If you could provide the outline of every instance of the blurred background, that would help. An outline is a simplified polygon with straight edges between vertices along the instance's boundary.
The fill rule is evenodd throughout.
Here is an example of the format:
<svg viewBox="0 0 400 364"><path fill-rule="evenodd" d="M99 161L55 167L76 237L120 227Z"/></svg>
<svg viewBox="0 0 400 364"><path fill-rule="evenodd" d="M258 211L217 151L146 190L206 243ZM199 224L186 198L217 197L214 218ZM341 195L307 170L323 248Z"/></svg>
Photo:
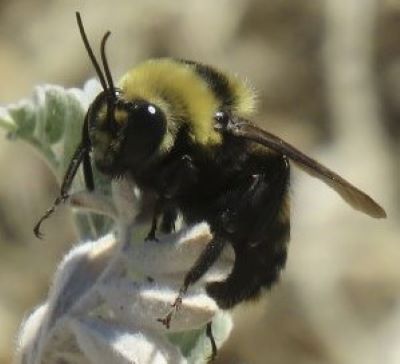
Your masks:
<svg viewBox="0 0 400 364"><path fill-rule="evenodd" d="M220 353L217 363L339 364L400 363L400 71L400 0L170 0L114 1L98 0L4 1L0 2L0 106L30 96L35 85L46 83L79 87L94 74L77 30L74 11L81 10L87 32L96 50L104 31L113 30L107 53L115 79L137 63L150 57L171 56L203 61L243 76L258 90L259 106L257 121L270 131L277 134L330 167L370 194L386 208L388 220L374 220L352 210L333 192L321 183L297 171L292 172L292 238L287 267L281 282L257 304L243 305L234 311L235 325L231 338ZM16 331L24 315L45 298L56 264L76 240L70 212L61 208L46 226L46 241L40 242L33 238L32 227L57 194L56 181L43 162L23 142L11 142L0 132L0 364L11 363Z"/></svg>

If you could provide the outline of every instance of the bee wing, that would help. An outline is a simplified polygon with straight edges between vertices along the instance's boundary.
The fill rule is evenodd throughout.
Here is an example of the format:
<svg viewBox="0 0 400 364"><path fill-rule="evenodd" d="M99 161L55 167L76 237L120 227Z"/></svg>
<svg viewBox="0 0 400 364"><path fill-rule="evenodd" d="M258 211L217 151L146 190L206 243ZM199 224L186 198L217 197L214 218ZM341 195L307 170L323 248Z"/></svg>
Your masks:
<svg viewBox="0 0 400 364"><path fill-rule="evenodd" d="M285 156L295 163L301 169L310 175L319 179L335 190L345 201L355 209L365 213L370 216L376 218L386 218L386 211L368 195L354 186L339 175L303 153L294 147L278 137L253 125L249 122L245 120L231 120L225 128L225 131L235 136L250 140L265 146L276 152Z"/></svg>

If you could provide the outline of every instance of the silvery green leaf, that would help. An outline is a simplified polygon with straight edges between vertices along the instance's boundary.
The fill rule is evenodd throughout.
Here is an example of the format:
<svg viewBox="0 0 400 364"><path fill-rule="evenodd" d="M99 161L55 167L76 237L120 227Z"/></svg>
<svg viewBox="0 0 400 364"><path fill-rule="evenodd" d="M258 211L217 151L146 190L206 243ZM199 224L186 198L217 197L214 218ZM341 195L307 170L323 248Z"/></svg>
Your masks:
<svg viewBox="0 0 400 364"><path fill-rule="evenodd" d="M10 138L19 138L31 144L44 158L56 172L58 178L60 178L71 158L73 152L80 140L83 120L89 103L99 91L95 81L89 81L83 90L73 89L65 89L59 86L49 85L37 86L34 91L32 97L1 109L0 116L0 127L7 129Z"/></svg>
<svg viewBox="0 0 400 364"><path fill-rule="evenodd" d="M9 140L19 139L28 143L34 148L51 169L60 184L74 152L81 139L81 134L84 117L90 103L100 91L100 84L94 80L89 80L82 89L66 89L59 86L49 85L37 86L34 90L32 97L0 109L0 127L7 129ZM109 231L111 226L108 218L85 214L77 218L78 230L82 236L95 238ZM94 170L96 186L96 190L101 192L105 195L111 195L109 180ZM82 173L79 172L74 181L73 190L81 190L85 189Z"/></svg>
<svg viewBox="0 0 400 364"><path fill-rule="evenodd" d="M95 191L92 192L88 191L81 191L75 193L71 195L68 202L72 207L91 212L95 213L99 215L103 215L115 220L117 219L118 213L114 205L111 197L102 194Z"/></svg>
<svg viewBox="0 0 400 364"><path fill-rule="evenodd" d="M192 267L195 261L212 237L208 224L204 223L200 223L189 229L184 229L178 232L166 235L158 234L158 238L163 240L164 244L154 241L144 241L148 230L147 226L143 229L139 226L135 227L135 242L125 247L124 258L130 262L129 266L132 274L137 270L158 280L165 281L172 279L176 280L176 273L183 275ZM222 266L226 272L229 272L232 262L231 248L227 247L218 263L217 269L220 274ZM206 274L204 278L214 277L214 268L212 267ZM172 245L176 249L170 249Z"/></svg>
<svg viewBox="0 0 400 364"><path fill-rule="evenodd" d="M142 328L126 328L121 325L112 325L99 319L89 318L88 319L72 320L70 325L84 354L91 362L101 364L108 364L112 363L119 364L174 364L183 364L187 362L177 348L160 335L153 331L148 331Z"/></svg>
<svg viewBox="0 0 400 364"><path fill-rule="evenodd" d="M22 329L19 334L17 341L17 349L16 360L18 363L25 364L36 363L38 358L40 357L40 350L39 339L41 336L41 332L42 323L47 313L47 304L42 304L42 305L33 310L27 318L25 318L21 325Z"/></svg>
<svg viewBox="0 0 400 364"><path fill-rule="evenodd" d="M119 234L127 240L121 240L112 234L106 236L96 241L85 243L73 248L60 265L57 272L46 303L29 317L22 326L19 338L19 363L28 364L51 363L57 358L69 363L84 363L92 361L96 353L104 352L104 359L119 350L118 358L124 358L119 361L115 358L108 363L121 363L131 355L129 362L135 362L138 350L130 352L124 343L136 343L147 353L154 344L157 348L157 355L164 355L168 363L183 362L179 353L177 361L169 360L176 357L177 348L170 343L176 344L187 357L188 363L203 363L210 354L210 344L203 336L205 326L209 321L213 321L213 330L219 346L228 337L230 329L230 316L224 317L225 325L214 324L214 318L218 318L219 309L215 302L204 293L204 285L211 280L212 275L206 277L192 288L183 301L182 309L175 314L171 326L169 332L156 320L165 315L174 299L185 273L180 267L162 258L164 254L191 265L212 237L205 223L185 229L172 237L166 236L160 240L159 245L142 244L142 237L138 242L133 234ZM148 277L149 271L142 270L154 259L160 264L164 261L165 269L159 267L160 276ZM225 277L231 267L227 263L231 254L227 254L226 259L216 263L215 270L221 270L220 275ZM134 254L126 253L135 247L141 252ZM142 364L153 363L146 360L137 362ZM171 273L164 278L163 271ZM133 225L128 231L136 230ZM197 254L190 251L190 246ZM131 266L135 267L135 275ZM136 264L142 259L141 265ZM98 321L92 321L95 316ZM75 325L70 325L72 319Z"/></svg>
<svg viewBox="0 0 400 364"><path fill-rule="evenodd" d="M68 336L64 328L66 319L84 302L88 306L88 299L92 308L99 304L93 288L114 253L113 249L117 248L114 237L110 235L95 242L89 242L73 248L62 261L57 271L46 303L40 307L40 311L36 310L22 326L19 341L19 357L32 359L28 361L19 361L23 363L39 363L53 353L48 353L50 347L55 347L64 352L64 338ZM61 350L53 341L57 339L57 344L61 346Z"/></svg>
<svg viewBox="0 0 400 364"><path fill-rule="evenodd" d="M114 236L110 234L101 238L94 242L88 242L80 245L72 249L65 257L61 263L55 275L54 281L49 293L48 303L49 305L47 316L48 320L47 325L47 330L51 330L54 325L65 316L69 314L82 304L82 300L87 300L89 295L93 292L97 283L104 271L114 258L114 254L118 254L119 247Z"/></svg>
<svg viewBox="0 0 400 364"><path fill-rule="evenodd" d="M133 323L138 324L142 327L146 327L156 331L167 333L182 332L186 331L189 326L191 330L202 328L209 322L210 322L219 310L214 300L207 296L204 289L194 288L186 295L179 311L175 316L172 322L169 330L159 323L156 319L162 317L171 309L171 303L176 297L179 286L174 289L165 285L160 285L157 283L140 283L129 280L117 279L106 283L101 287L99 287L101 297L104 299L110 309L117 314L121 321L126 324Z"/></svg>

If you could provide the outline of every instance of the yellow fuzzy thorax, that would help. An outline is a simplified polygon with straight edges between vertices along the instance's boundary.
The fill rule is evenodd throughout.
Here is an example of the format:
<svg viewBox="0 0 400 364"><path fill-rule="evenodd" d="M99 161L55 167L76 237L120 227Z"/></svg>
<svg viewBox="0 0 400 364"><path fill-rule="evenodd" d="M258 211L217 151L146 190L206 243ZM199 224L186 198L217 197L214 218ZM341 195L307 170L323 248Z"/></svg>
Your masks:
<svg viewBox="0 0 400 364"><path fill-rule="evenodd" d="M220 106L221 102L211 89L206 81L199 76L194 70L193 65L166 58L161 58L144 62L128 72L122 78L119 85L126 100L143 99L160 107L166 115L168 123L168 133L162 147L168 149L172 144L180 123L188 123L190 136L195 143L207 146L221 144L221 135L214 130L214 117ZM254 108L254 95L251 89L237 78L223 74L228 81L230 90L235 94L237 100L230 111L242 117L249 117Z"/></svg>

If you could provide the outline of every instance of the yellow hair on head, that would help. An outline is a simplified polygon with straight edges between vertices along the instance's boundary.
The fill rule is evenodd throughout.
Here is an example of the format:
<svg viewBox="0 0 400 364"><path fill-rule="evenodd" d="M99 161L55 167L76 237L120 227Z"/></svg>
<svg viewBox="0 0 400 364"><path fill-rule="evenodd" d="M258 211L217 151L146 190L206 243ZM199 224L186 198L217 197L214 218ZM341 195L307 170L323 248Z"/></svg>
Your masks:
<svg viewBox="0 0 400 364"><path fill-rule="evenodd" d="M163 59L150 60L139 65L123 76L120 83L124 98L128 100L143 99L161 108L166 115L168 122L168 131L162 147L168 149L173 142L173 137L180 123L188 122L190 135L194 142L203 145L215 145L221 143L221 135L214 130L214 116L219 104L218 100L208 87L207 83L203 80L192 70L190 66L172 59L162 58Z"/></svg>

